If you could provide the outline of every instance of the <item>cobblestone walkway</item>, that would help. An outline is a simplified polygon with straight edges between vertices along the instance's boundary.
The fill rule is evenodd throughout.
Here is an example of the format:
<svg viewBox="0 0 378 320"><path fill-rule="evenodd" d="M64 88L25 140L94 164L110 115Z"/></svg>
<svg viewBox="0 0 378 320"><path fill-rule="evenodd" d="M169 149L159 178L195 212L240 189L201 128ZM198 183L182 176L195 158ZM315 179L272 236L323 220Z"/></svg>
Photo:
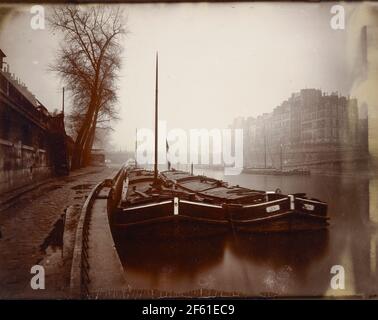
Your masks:
<svg viewBox="0 0 378 320"><path fill-rule="evenodd" d="M70 265L62 260L62 248L54 232L59 228L59 221L68 206L77 208L78 213L92 187L100 181L112 174L116 169L101 167L91 167L73 172L69 177L56 178L21 196L12 207L0 212L0 226L1 230L0 247L0 298L68 298L68 284ZM46 275L45 290L31 290L30 281L33 276L30 271L31 267L39 263L45 267Z"/></svg>

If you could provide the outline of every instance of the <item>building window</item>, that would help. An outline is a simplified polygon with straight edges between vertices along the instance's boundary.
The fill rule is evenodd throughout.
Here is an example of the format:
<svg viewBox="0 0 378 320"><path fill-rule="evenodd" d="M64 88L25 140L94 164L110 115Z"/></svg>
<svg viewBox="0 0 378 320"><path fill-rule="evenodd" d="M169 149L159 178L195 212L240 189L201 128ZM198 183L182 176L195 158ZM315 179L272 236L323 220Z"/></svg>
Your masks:
<svg viewBox="0 0 378 320"><path fill-rule="evenodd" d="M43 149L45 148L45 139L43 134L41 133L39 133L38 140L38 148Z"/></svg>
<svg viewBox="0 0 378 320"><path fill-rule="evenodd" d="M7 110L4 110L0 115L0 137L3 139L8 140L10 135L11 121L11 120L7 112Z"/></svg>
<svg viewBox="0 0 378 320"><path fill-rule="evenodd" d="M31 133L30 126L27 124L26 124L22 126L21 133L21 139L23 144L26 145L30 146L31 144Z"/></svg>

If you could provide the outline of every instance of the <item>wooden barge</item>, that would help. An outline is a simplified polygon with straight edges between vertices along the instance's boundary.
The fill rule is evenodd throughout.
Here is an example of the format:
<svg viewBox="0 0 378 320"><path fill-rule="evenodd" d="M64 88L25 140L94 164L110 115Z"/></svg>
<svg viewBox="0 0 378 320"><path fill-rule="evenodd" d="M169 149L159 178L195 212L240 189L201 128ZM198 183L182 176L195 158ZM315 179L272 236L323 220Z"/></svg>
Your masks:
<svg viewBox="0 0 378 320"><path fill-rule="evenodd" d="M317 199L307 198L305 194L301 193L286 195L276 192L268 192L235 186L229 186L226 182L203 176L193 175L187 172L176 170L169 170L158 173L157 182L153 171L133 167L127 169L123 186L121 201L111 217L112 225L117 234L132 235L138 234L152 236L195 236L208 235L223 232L287 232L324 229L328 226L327 204Z"/></svg>

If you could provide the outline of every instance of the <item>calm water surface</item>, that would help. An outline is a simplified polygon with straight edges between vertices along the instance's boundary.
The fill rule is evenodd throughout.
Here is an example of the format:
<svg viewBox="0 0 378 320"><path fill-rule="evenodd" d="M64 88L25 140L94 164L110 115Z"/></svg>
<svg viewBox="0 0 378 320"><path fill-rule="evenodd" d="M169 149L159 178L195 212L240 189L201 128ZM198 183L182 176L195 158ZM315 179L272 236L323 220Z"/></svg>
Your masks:
<svg viewBox="0 0 378 320"><path fill-rule="evenodd" d="M169 291L182 292L203 288L230 291L236 291L253 296L268 295L293 296L344 296L357 295L370 296L378 293L378 279L377 275L378 259L377 255L378 239L378 178L370 179L355 175L343 176L271 176L244 174L236 176L224 176L221 171L202 171L198 173L225 180L230 183L261 190L274 190L279 187L283 193L305 192L311 197L318 198L329 203L330 226L328 231L279 235L243 235L231 234L226 236L213 238L181 240L129 240L122 243L119 250L129 287L144 289L157 289ZM329 284L333 275L330 271L333 265L342 265L345 270L345 290L333 290Z"/></svg>

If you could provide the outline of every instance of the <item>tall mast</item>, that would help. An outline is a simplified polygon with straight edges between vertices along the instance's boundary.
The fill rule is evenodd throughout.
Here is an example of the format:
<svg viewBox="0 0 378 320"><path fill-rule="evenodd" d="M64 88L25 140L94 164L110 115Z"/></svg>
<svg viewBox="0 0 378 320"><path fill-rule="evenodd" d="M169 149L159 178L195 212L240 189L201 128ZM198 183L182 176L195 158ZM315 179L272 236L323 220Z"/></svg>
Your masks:
<svg viewBox="0 0 378 320"><path fill-rule="evenodd" d="M64 104L65 100L65 89L63 86L62 91L62 114L64 115L65 108Z"/></svg>
<svg viewBox="0 0 378 320"><path fill-rule="evenodd" d="M158 52L156 52L156 69L155 88L155 154L154 173L154 183L157 184L158 166Z"/></svg>
<svg viewBox="0 0 378 320"><path fill-rule="evenodd" d="M135 152L134 150L135 164L137 168L137 134L138 128L136 128L135 133Z"/></svg>
<svg viewBox="0 0 378 320"><path fill-rule="evenodd" d="M266 128L265 119L264 121L264 167L266 170L267 166L267 148L266 133Z"/></svg>

